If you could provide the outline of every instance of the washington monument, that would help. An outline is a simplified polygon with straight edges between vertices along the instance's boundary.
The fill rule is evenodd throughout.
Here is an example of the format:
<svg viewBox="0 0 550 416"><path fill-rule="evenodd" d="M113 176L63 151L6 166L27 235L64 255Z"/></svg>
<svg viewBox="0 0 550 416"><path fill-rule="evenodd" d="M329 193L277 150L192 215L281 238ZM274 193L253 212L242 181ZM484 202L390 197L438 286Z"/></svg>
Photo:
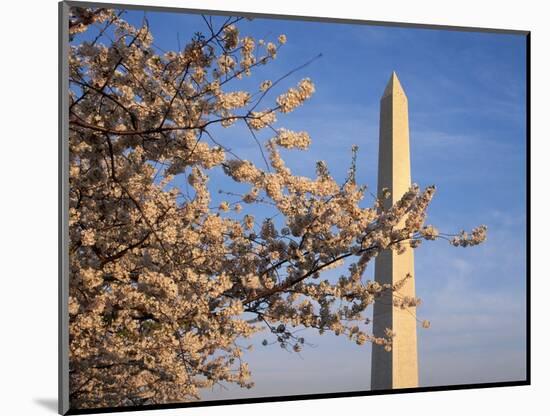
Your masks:
<svg viewBox="0 0 550 416"><path fill-rule="evenodd" d="M385 250L378 255L375 262L375 280L381 284L394 284L401 280L409 273L412 277L395 293L387 292L375 301L373 312L373 334L378 337L384 337L387 327L398 335L394 338L391 352L385 351L383 346L372 344L371 388L376 390L414 387L418 386L417 342L415 308L402 309L393 305L393 297L415 296L413 248L407 247L406 251L400 255L390 250ZM411 185L408 112L408 100L395 72L393 72L381 98L380 107L378 178L378 196L382 195L384 187L391 191L391 196L384 201L384 207L388 208L400 199Z"/></svg>

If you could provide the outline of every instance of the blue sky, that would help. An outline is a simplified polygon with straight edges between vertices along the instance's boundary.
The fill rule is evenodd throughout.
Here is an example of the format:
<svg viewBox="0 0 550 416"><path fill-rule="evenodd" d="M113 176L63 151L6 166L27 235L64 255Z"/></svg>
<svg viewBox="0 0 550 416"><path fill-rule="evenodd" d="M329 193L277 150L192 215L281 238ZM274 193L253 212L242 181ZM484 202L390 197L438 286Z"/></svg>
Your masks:
<svg viewBox="0 0 550 416"><path fill-rule="evenodd" d="M281 49L275 62L260 68L252 77L233 84L234 89L256 90L263 79L275 79L320 53L322 57L286 79L268 100L306 76L314 81L317 91L311 100L293 113L279 117L278 127L309 131L314 143L308 152L285 152L286 163L298 174L313 175L316 160L325 160L334 176L341 180L345 177L352 144L358 144L358 180L376 190L379 100L392 71L396 71L408 97L412 177L421 187L436 183L438 190L429 210L429 221L445 232L455 232L482 224L489 226L488 240L483 246L467 249L450 247L445 241L425 243L415 252L417 295L424 301L417 314L420 319L429 319L433 326L427 330L419 328L420 385L425 386L525 379L525 267L526 225L525 38L519 35L495 34L265 19L255 19L240 23L240 33L274 41L281 32L287 35L288 43ZM254 337L255 350L246 354L257 386L250 390L229 386L204 392L205 400L345 391L369 390L370 384L370 346L358 346L342 338L305 331L306 338L315 345L299 354L289 353L276 346L261 347L262 336ZM194 32L207 30L200 16L149 12L147 16L157 45L165 50L178 49L178 34L183 46ZM261 163L257 145L244 128L214 130L216 137L242 157ZM219 172L211 172L211 187L229 189ZM144 12L130 12L126 19L139 23ZM369 265L366 278L374 278L374 267ZM259 139L270 138L268 132Z"/></svg>

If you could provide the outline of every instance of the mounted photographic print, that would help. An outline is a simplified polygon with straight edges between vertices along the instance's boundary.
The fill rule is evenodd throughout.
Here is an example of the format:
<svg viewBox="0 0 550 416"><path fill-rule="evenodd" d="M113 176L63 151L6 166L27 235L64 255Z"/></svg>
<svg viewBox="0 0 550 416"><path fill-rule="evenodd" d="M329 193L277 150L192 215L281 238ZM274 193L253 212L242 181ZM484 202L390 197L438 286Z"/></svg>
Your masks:
<svg viewBox="0 0 550 416"><path fill-rule="evenodd" d="M529 32L288 16L63 1L60 5L60 414L70 414L365 395L529 384Z"/></svg>

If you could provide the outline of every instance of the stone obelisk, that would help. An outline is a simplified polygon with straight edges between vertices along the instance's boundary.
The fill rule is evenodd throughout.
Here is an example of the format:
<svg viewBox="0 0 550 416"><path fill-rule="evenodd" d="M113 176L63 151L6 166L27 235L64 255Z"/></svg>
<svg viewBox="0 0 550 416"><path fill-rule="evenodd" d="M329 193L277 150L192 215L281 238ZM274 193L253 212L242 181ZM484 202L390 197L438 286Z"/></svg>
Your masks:
<svg viewBox="0 0 550 416"><path fill-rule="evenodd" d="M404 286L394 293L386 292L375 300L373 312L373 334L378 337L383 337L387 327L396 333L391 351L386 351L383 346L372 345L371 388L375 390L418 387L417 342L415 308L402 309L393 305L393 299L405 296L415 297L413 249L408 247L402 255L390 250L385 250L378 255L375 261L375 280L381 284L395 284L409 274L413 277L407 280ZM378 179L378 196L382 195L384 187L388 189L392 195L383 203L385 207L392 206L411 186L408 112L408 100L395 72L393 72L381 98L380 109Z"/></svg>

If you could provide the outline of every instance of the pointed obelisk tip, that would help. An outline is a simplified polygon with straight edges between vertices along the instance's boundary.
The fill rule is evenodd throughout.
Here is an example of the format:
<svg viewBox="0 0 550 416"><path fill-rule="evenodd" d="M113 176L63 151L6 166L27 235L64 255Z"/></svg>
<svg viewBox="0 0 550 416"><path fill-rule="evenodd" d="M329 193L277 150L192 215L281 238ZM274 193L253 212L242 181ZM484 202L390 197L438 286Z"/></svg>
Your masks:
<svg viewBox="0 0 550 416"><path fill-rule="evenodd" d="M384 98L390 95L397 95L397 94L401 95L406 96L400 82L396 72L397 71L393 70L387 85L382 96L382 98Z"/></svg>

